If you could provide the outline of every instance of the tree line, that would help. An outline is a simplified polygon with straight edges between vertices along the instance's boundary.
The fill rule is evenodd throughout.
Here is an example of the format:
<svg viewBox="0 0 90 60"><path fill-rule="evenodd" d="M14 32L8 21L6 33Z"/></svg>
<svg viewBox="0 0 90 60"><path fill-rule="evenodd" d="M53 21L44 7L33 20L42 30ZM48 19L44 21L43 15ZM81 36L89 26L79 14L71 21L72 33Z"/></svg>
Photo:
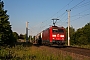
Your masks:
<svg viewBox="0 0 90 60"><path fill-rule="evenodd" d="M90 22L88 23L83 27L78 29L77 30L76 32L75 29L72 27L70 27L70 37L71 37L70 41L73 46L74 44L77 45L88 45L89 44L90 46Z"/></svg>

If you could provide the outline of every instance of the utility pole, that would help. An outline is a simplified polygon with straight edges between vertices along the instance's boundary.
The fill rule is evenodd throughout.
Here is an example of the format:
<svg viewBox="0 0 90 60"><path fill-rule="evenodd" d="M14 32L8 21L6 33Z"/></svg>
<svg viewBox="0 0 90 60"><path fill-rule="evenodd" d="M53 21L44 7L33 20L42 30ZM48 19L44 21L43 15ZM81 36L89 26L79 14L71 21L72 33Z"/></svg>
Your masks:
<svg viewBox="0 0 90 60"><path fill-rule="evenodd" d="M30 22L26 22L26 42L28 42L28 23Z"/></svg>
<svg viewBox="0 0 90 60"><path fill-rule="evenodd" d="M72 10L66 10L68 13L68 46L70 46L70 30L69 32L70 24L70 11Z"/></svg>
<svg viewBox="0 0 90 60"><path fill-rule="evenodd" d="M51 20L53 20L53 24L55 27L55 24L57 20L58 20L60 19L55 18ZM56 21L54 21L55 19Z"/></svg>

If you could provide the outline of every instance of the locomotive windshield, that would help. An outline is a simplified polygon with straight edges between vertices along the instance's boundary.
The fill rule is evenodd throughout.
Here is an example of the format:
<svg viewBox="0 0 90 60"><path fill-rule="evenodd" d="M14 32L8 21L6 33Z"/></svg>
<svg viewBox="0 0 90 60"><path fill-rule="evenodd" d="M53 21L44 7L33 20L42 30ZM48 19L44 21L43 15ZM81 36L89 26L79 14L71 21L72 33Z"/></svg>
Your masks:
<svg viewBox="0 0 90 60"><path fill-rule="evenodd" d="M53 29L52 32L64 33L64 30L62 29Z"/></svg>

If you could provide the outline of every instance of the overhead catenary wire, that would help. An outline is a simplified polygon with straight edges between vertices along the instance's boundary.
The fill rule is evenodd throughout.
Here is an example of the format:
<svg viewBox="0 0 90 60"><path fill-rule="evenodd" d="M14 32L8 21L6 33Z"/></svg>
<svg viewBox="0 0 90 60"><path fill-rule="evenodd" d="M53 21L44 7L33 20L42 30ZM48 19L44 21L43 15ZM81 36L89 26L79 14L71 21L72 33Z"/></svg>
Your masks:
<svg viewBox="0 0 90 60"><path fill-rule="evenodd" d="M87 2L86 2L77 6L75 9L75 10L78 9L83 8L87 6L89 7L90 3L90 1L89 1Z"/></svg>
<svg viewBox="0 0 90 60"><path fill-rule="evenodd" d="M86 9L85 10L80 12L81 13L74 14L76 15L71 16L71 18L76 17L78 17L70 21L71 22L72 22L78 19L83 18L89 15L90 15L90 14L86 13L88 14L82 14L85 12L90 10L90 8ZM66 20L62 23L68 23L66 22L65 21L67 21L68 18L64 19ZM83 17L82 18L82 16L83 16Z"/></svg>
<svg viewBox="0 0 90 60"><path fill-rule="evenodd" d="M90 3L89 3L90 1L83 3L85 0L83 0L73 7L71 9L77 8L79 5L81 6L86 5L86 6L89 5ZM71 18L76 16L80 16L81 13L84 13L85 11L89 10L90 8L83 11L73 16L71 16ZM63 20L63 23L66 23L65 20L67 20L68 18L65 19ZM83 4L81 4L82 2ZM81 4L81 5L80 4ZM61 20L62 20L62 19ZM62 21L61 21L62 22Z"/></svg>
<svg viewBox="0 0 90 60"><path fill-rule="evenodd" d="M70 10L74 9L79 5L85 1L86 0L82 0L82 1L75 5L74 7L70 8Z"/></svg>
<svg viewBox="0 0 90 60"><path fill-rule="evenodd" d="M72 0L62 8L57 12L53 15L50 17L52 17L57 14L65 8L72 2L74 1ZM65 11L63 14L60 15L64 15ZM57 18L60 17L59 15Z"/></svg>
<svg viewBox="0 0 90 60"><path fill-rule="evenodd" d="M67 6L74 0L72 0L60 10L52 16L50 17L52 17L57 14ZM86 0L82 0L82 1L70 9L73 9ZM64 13L57 17L58 18L64 15L66 12L64 12Z"/></svg>
<svg viewBox="0 0 90 60"><path fill-rule="evenodd" d="M57 14L71 3L72 2L74 1L72 0L62 8L61 9L61 10L59 10L56 14L55 13L52 17ZM56 17L59 18L60 16L60 20L58 21L61 21L61 18L64 14L66 17L65 13L66 15L66 11L59 16Z"/></svg>
<svg viewBox="0 0 90 60"><path fill-rule="evenodd" d="M49 19L53 17L53 16L57 14L70 4L70 3L74 1L72 0L71 1L58 11L49 18ZM57 17L57 18L65 14L65 11L64 13ZM44 22L48 20L48 19L44 21L42 22Z"/></svg>
<svg viewBox="0 0 90 60"><path fill-rule="evenodd" d="M80 15L79 17L70 21L71 22L75 21L81 18L83 18L89 15L90 15L90 13L88 14Z"/></svg>
<svg viewBox="0 0 90 60"><path fill-rule="evenodd" d="M77 6L77 8L82 8L88 6L86 5L90 5L90 1L86 2L82 4Z"/></svg>
<svg viewBox="0 0 90 60"><path fill-rule="evenodd" d="M90 14L86 13L88 14L84 14L84 12L88 11L90 8L88 9L87 9L83 11L81 9L81 12L73 16L71 16L71 18L76 16L80 16L78 18L71 20L71 22L77 20L81 18L83 18L90 15ZM79 9L90 5L90 1L83 3L85 0L82 1L70 9L75 9L79 7ZM68 18L67 17L64 21L66 20L67 21ZM63 22L63 23L67 23L68 22ZM82 3L84 4L81 4Z"/></svg>
<svg viewBox="0 0 90 60"><path fill-rule="evenodd" d="M40 33L43 29L44 28L49 24L53 21L51 21L49 22L43 26L39 28L41 29L38 29L37 34L40 30Z"/></svg>
<svg viewBox="0 0 90 60"><path fill-rule="evenodd" d="M90 8L86 9L85 10L80 12L81 13L74 14L76 15L71 16L71 18L76 16L80 16L80 14L81 14L89 10L90 10Z"/></svg>
<svg viewBox="0 0 90 60"><path fill-rule="evenodd" d="M49 25L49 23L46 24L43 23L48 22L50 18L50 19L57 14L62 10L65 8L69 5L69 3L71 3L73 0L70 1L67 5L64 6L65 6L53 15L48 19L43 21L43 22L40 22L41 23L35 26L36 28L38 25L41 25L41 26L39 26L38 30L36 32L39 32L40 30L39 29L43 30L43 28L45 28L45 26ZM82 7L83 5L84 7L90 4L87 2L86 3L83 3L85 0L83 0L71 8L69 9L74 10L75 8ZM60 18L60 22L66 23L65 20L67 20L67 18L65 19L64 16L66 16L66 11L57 17L57 18ZM71 19L72 17L76 17L73 15L73 16L71 16ZM80 14L82 15L81 13L78 13L79 16ZM80 16L78 19L81 18ZM88 14L85 15L88 16ZM76 16L77 16L77 13ZM64 21L63 18L64 18ZM73 20L70 20L73 21ZM50 22L50 23L52 23ZM83 4L82 3L83 3ZM85 6L84 5L85 5ZM84 16L83 16L84 17ZM63 21L62 20L63 20ZM44 24L44 25L43 24Z"/></svg>
<svg viewBox="0 0 90 60"><path fill-rule="evenodd" d="M74 1L72 0L62 8L57 12L48 19L42 22L35 26L33 27L39 26L37 25L41 25L40 28L41 30L42 27L41 27L43 23L44 23L51 18L57 14L66 7L72 2ZM61 16L65 14L65 11L62 15L61 13ZM47 23L44 27L43 25L43 29L46 25L48 25ZM58 18L58 17L57 16L57 18Z"/></svg>
<svg viewBox="0 0 90 60"><path fill-rule="evenodd" d="M71 10L75 8L79 5L85 1L86 0L83 0L77 4L68 10ZM69 18L64 19L67 20Z"/></svg>

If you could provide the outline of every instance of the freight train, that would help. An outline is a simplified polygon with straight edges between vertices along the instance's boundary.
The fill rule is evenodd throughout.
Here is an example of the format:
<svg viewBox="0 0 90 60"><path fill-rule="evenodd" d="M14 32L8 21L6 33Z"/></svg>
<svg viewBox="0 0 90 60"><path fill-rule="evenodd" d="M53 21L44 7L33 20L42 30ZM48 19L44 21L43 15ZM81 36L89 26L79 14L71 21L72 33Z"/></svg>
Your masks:
<svg viewBox="0 0 90 60"><path fill-rule="evenodd" d="M40 33L36 35L36 43L40 45L43 45L41 44L45 45L46 44L51 45L55 44L60 45L64 45L66 40L66 32L64 27L52 26L44 30Z"/></svg>

